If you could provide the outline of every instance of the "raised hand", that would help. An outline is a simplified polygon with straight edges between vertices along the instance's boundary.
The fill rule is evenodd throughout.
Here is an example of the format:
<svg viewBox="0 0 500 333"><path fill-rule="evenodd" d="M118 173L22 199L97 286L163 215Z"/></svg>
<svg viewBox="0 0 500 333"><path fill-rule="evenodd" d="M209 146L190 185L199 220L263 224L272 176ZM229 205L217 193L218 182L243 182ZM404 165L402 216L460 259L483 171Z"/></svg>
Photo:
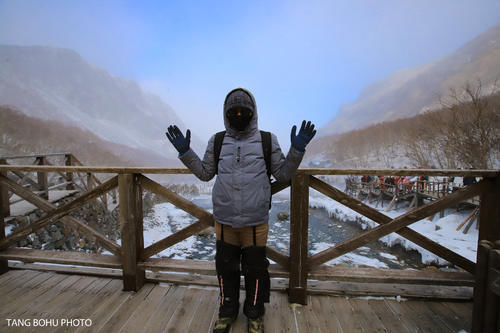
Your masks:
<svg viewBox="0 0 500 333"><path fill-rule="evenodd" d="M291 145L299 151L304 152L306 146L312 139L316 133L316 130L314 130L315 125L311 123L311 121L307 122L304 120L299 131L298 135L296 135L296 126L294 125L291 132Z"/></svg>
<svg viewBox="0 0 500 333"><path fill-rule="evenodd" d="M186 133L186 137L185 137L176 125L172 125L168 127L168 131L165 133L167 137L169 140L180 154L183 154L189 150L190 146L190 140L191 134L189 128Z"/></svg>

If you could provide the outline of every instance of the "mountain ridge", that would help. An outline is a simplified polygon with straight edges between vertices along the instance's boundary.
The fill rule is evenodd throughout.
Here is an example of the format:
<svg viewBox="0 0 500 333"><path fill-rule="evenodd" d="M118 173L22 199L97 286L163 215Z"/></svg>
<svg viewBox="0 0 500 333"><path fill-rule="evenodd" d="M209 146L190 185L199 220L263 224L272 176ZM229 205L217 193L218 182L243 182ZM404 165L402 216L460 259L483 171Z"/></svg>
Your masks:
<svg viewBox="0 0 500 333"><path fill-rule="evenodd" d="M486 86L492 85L500 76L500 24L497 24L460 47L454 52L444 57L419 66L400 70L384 78L366 86L355 101L341 106L338 112L319 132L323 135L327 135L361 128L377 123L415 115L430 109L435 109L439 103L439 98L448 94L450 89L463 87L469 80L479 80Z"/></svg>

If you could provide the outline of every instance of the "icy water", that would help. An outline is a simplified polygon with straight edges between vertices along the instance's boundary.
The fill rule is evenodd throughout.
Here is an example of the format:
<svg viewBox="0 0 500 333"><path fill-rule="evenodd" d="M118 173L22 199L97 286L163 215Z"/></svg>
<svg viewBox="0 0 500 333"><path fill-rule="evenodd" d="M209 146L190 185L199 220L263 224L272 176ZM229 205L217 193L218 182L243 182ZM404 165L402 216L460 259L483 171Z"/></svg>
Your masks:
<svg viewBox="0 0 500 333"><path fill-rule="evenodd" d="M407 251L399 246L391 248L379 242L375 241L364 246L352 252L333 260L328 264L342 264L389 268L422 268L427 266L421 263L419 253L415 251ZM361 227L353 222L342 222L330 216L326 210L321 208L309 208L309 255L317 253L343 241L353 237L362 232ZM174 208L171 204L156 204L152 213L145 217L145 246L183 228L196 220L186 213ZM160 255L165 257L207 260L213 260L215 255L215 234L206 234L191 237L162 252ZM289 201L274 201L270 213L270 227L268 244L283 253L288 254L290 227L289 220L279 221L277 217L279 212L290 212ZM211 211L211 200L209 196L193 198L192 202L199 206Z"/></svg>

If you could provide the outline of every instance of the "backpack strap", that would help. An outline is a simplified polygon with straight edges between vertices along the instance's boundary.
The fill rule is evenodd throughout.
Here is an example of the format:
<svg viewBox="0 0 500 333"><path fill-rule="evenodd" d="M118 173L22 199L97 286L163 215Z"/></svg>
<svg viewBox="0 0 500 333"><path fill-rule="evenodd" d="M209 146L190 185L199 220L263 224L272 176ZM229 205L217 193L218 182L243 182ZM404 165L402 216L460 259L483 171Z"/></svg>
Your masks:
<svg viewBox="0 0 500 333"><path fill-rule="evenodd" d="M214 158L215 170L215 174L218 174L218 167L219 159L222 147L223 141L226 131L223 131L216 133L214 141Z"/></svg>
<svg viewBox="0 0 500 333"><path fill-rule="evenodd" d="M271 139L272 141L271 133L264 131L260 131L261 135L262 145L264 158L268 177L271 177L271 162L272 144ZM216 133L214 141L214 156L215 170L215 174L218 174L218 164L224 138L226 131L223 131Z"/></svg>
<svg viewBox="0 0 500 333"><path fill-rule="evenodd" d="M271 155L272 151L271 134L270 132L262 131L260 131L261 135L263 152L265 162L267 171L267 174L270 179L271 176Z"/></svg>

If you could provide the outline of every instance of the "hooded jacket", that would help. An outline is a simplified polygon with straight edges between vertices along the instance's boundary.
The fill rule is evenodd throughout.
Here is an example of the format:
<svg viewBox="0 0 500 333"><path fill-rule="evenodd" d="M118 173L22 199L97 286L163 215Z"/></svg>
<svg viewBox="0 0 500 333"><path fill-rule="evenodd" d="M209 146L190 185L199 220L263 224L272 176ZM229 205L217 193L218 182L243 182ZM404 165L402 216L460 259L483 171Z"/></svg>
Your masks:
<svg viewBox="0 0 500 333"><path fill-rule="evenodd" d="M269 200L271 193L270 183L268 177L262 147L261 137L258 126L258 120L256 104L253 95L248 91L244 90L251 98L255 107L253 116L248 126L242 131L238 131L230 127L225 110L223 116L226 132L222 145L219 160L217 178L212 192L213 212L214 218L217 222L237 228L257 225L267 223L269 218ZM271 133L271 173L278 182L288 182L294 174L300 163L304 154L291 146L285 159L276 136ZM215 175L214 146L215 134L209 140L203 159L202 161L191 148L179 158L200 180L207 181L211 180Z"/></svg>

